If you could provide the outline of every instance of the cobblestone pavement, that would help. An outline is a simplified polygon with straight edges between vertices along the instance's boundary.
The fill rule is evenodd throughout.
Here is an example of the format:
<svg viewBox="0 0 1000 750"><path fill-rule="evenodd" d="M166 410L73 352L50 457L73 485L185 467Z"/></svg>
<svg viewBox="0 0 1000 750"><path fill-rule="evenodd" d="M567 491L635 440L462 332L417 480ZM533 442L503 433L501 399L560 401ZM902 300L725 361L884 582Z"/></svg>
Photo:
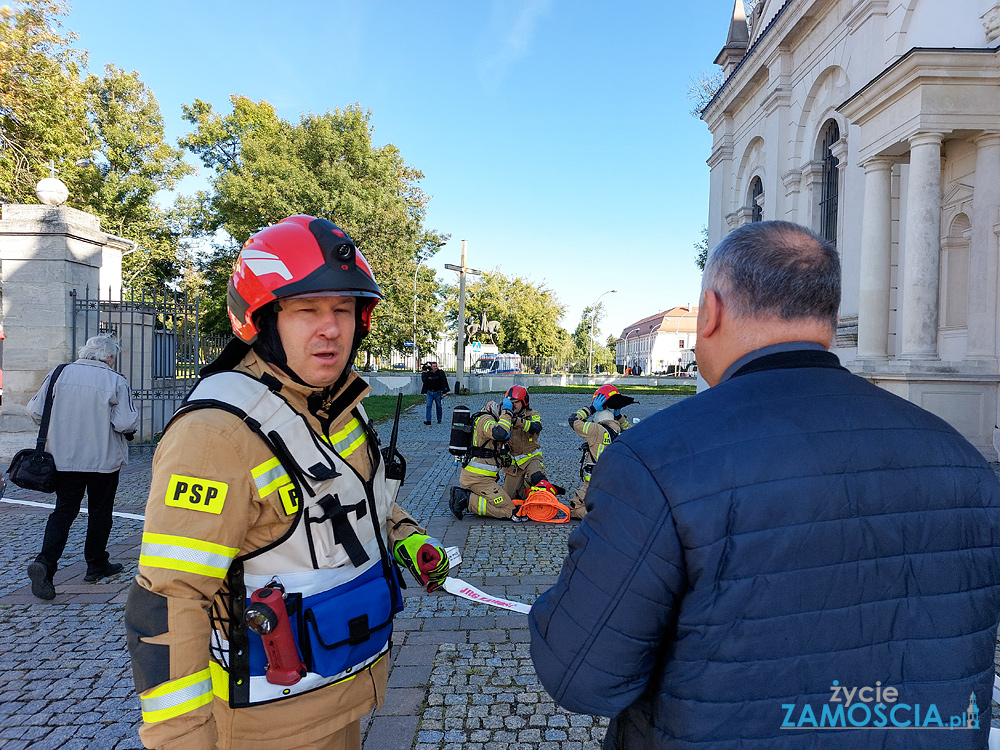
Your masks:
<svg viewBox="0 0 1000 750"><path fill-rule="evenodd" d="M77 519L55 580L58 596L49 603L32 597L25 569L38 550L50 507L53 498L9 485L0 507L0 613L6 626L0 634L0 748L122 750L142 747L136 731L142 719L134 693L122 622L128 587L137 570L142 520L117 516L108 546L113 559L126 564L122 575L96 583L83 582L85 517ZM364 723L365 750L534 748L553 749L599 748L607 720L568 714L555 706L537 683L528 653L527 618L439 592L429 595L412 586L405 592L407 607L397 620L386 707ZM400 427L400 446L408 462L409 478L400 493L400 502L438 538L462 548L464 561L457 575L490 593L530 603L556 580L569 532L576 522L554 525L474 519L456 520L447 508L447 487L457 481L457 468L447 450L450 424L424 426L422 404L405 411ZM552 480L571 488L578 486L579 440L565 424L568 414L587 400L573 395L538 395L531 402L544 416L542 443ZM139 456L123 472L116 503L117 513L143 514L151 471L151 456ZM645 397L628 412L642 418L678 399L674 397ZM446 399L448 410L460 401L476 409L488 396Z"/></svg>
<svg viewBox="0 0 1000 750"><path fill-rule="evenodd" d="M138 749L139 704L133 690L122 621L127 589L136 571L142 521L116 517L109 550L126 568L120 576L94 584L84 583L83 518L76 522L55 583L59 595L49 603L32 597L24 571L39 547L48 509L6 501L50 502L51 498L8 485L8 495L0 505L0 613L6 626L0 634L0 748ZM527 617L438 592L429 595L411 585L404 593L407 607L397 618L386 706L362 724L365 750L598 750L608 720L569 713L555 706L536 679L529 655ZM447 487L457 482L457 468L447 452L449 424L424 426L422 404L405 411L400 430L400 447L407 459L409 478L400 493L400 503L444 543L461 547L464 561L456 575L488 593L529 603L555 582L565 554L567 537L578 522L554 525L471 518L457 521L447 508ZM535 395L531 405L542 413L545 428L540 436L551 479L571 490L579 485L579 439L566 425L567 415L587 401L575 395ZM149 483L150 457L135 459L123 474L116 510L142 515ZM678 397L644 396L627 413L642 418L677 401ZM446 399L448 409L460 402L477 409L488 396Z"/></svg>

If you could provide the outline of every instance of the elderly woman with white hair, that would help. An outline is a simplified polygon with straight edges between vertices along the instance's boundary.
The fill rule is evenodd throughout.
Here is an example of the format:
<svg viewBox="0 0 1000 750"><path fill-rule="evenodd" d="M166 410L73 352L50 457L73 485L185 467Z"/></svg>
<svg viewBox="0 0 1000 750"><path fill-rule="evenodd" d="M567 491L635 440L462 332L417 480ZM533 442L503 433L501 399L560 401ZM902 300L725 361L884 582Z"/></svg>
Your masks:
<svg viewBox="0 0 1000 750"><path fill-rule="evenodd" d="M84 493L88 495L88 523L84 554L87 564L86 581L94 581L121 572L123 565L110 562L106 548L112 525L112 512L121 468L128 463L127 440L131 440L138 425L138 413L133 405L129 387L124 377L113 369L119 346L111 335L102 334L89 339L80 350L78 359L62 370L55 383L45 450L52 454L56 467L56 507L48 518L41 550L27 570L33 595L51 601L56 595L53 578L68 538L70 528L79 512ZM51 371L27 406L28 414L37 422L41 422Z"/></svg>

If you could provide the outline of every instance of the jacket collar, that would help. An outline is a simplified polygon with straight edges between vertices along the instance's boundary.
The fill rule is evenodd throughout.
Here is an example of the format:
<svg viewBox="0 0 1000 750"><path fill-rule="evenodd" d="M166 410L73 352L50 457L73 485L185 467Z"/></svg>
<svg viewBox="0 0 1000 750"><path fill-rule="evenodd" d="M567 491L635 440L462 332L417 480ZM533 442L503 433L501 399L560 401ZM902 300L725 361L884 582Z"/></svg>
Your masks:
<svg viewBox="0 0 1000 750"><path fill-rule="evenodd" d="M839 357L818 344L813 342L788 342L780 344L768 346L746 355L735 362L727 370L720 382L755 372L783 369L814 367L848 371L840 364Z"/></svg>
<svg viewBox="0 0 1000 750"><path fill-rule="evenodd" d="M336 392L330 392L326 389L318 389L294 381L279 369L269 365L252 350L245 355L236 369L242 370L261 380L280 393L298 410L314 412L311 405L320 404L333 420L341 413L348 412L358 405L371 390L367 383L352 369L344 383Z"/></svg>

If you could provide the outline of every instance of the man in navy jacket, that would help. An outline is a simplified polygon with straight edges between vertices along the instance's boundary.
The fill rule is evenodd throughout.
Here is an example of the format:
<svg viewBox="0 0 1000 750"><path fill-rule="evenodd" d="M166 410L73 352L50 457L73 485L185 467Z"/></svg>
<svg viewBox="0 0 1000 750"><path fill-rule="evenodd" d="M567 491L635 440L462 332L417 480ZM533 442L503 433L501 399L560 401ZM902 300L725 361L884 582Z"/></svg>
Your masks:
<svg viewBox="0 0 1000 750"><path fill-rule="evenodd" d="M1000 600L1000 483L980 453L943 420L852 375L830 353L840 299L840 267L836 249L804 228L781 221L746 225L726 237L707 259L699 312L697 358L700 371L712 388L655 415L615 440L595 467L587 499L589 514L570 538L570 550L558 583L534 604L530 617L532 657L543 685L559 704L572 711L613 717L604 748L670 748L674 750L777 750L809 748L987 748Z"/></svg>

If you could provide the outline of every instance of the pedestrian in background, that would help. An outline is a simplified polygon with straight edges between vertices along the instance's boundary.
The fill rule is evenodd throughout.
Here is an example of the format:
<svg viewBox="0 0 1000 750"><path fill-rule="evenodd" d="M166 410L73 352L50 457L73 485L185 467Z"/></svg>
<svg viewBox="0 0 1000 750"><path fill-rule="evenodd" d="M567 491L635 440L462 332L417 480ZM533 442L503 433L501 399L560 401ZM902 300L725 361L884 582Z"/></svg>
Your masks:
<svg viewBox="0 0 1000 750"><path fill-rule="evenodd" d="M88 496L88 520L84 554L87 565L85 580L91 582L121 572L123 564L110 562L106 548L113 521L112 511L121 468L128 464L128 445L138 426L138 413L133 404L129 387L124 377L113 369L119 346L110 335L99 335L89 339L80 350L78 359L63 369L55 384L45 450L52 454L56 467L56 505L46 524L41 550L27 569L33 595L49 601L56 596L53 580L73 522L79 513L84 493ZM27 412L37 424L42 418L51 371L27 405Z"/></svg>
<svg viewBox="0 0 1000 750"><path fill-rule="evenodd" d="M422 387L421 393L426 395L426 412L424 424L430 426L432 414L432 404L436 405L437 423L442 423L442 396L450 392L449 386L446 374L439 369L436 361L428 362L428 369L421 373Z"/></svg>
<svg viewBox="0 0 1000 750"><path fill-rule="evenodd" d="M622 433L606 450L595 468L587 497L590 512L570 538L570 551L557 584L537 600L530 613L532 657L543 686L568 711L612 717L604 748L670 748L674 750L782 750L796 748L987 748L1000 596L1000 483L980 452L942 419L848 372L829 350L836 330L841 288L837 248L803 227L784 222L759 222L732 231L708 256L697 323L699 371L711 387Z"/></svg>

